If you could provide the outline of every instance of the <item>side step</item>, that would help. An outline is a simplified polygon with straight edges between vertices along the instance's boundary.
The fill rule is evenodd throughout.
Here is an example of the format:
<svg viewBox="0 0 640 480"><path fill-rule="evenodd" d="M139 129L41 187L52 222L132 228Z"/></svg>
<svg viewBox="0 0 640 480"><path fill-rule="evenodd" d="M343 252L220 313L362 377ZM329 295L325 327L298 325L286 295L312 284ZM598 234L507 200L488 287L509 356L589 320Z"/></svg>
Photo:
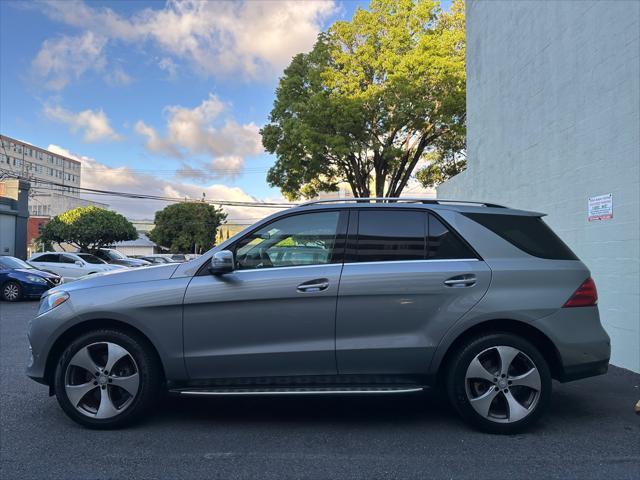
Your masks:
<svg viewBox="0 0 640 480"><path fill-rule="evenodd" d="M181 396L231 396L236 395L259 396L294 395L355 395L378 394L394 394L413 393L423 391L425 387L417 385L395 385L393 386L377 386L369 387L365 386L349 387L340 386L332 387L274 387L246 388L242 387L232 388L227 387L223 388L194 388L172 389L169 393L178 394Z"/></svg>

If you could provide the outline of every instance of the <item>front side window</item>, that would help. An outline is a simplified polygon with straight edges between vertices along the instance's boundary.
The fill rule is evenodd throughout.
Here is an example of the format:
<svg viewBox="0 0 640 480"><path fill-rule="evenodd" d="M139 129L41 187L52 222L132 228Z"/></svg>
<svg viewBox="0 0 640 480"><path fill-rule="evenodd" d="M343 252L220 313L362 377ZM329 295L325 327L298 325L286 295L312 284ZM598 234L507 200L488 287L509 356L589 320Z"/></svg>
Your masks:
<svg viewBox="0 0 640 480"><path fill-rule="evenodd" d="M235 251L236 264L238 269L251 269L309 265L326 264L332 262L332 256L335 246L339 215L339 211L326 211L289 216L273 222L252 233L238 242Z"/></svg>
<svg viewBox="0 0 640 480"><path fill-rule="evenodd" d="M76 260L77 259L68 255L60 255L60 262L63 263L71 264L75 263Z"/></svg>
<svg viewBox="0 0 640 480"><path fill-rule="evenodd" d="M366 262L414 260L421 260L425 259L426 241L426 213L415 211L381 210L359 211L357 249L357 262Z"/></svg>
<svg viewBox="0 0 640 480"><path fill-rule="evenodd" d="M60 263L59 256L58 254L45 254L40 256L33 259L34 262L41 262L56 263Z"/></svg>

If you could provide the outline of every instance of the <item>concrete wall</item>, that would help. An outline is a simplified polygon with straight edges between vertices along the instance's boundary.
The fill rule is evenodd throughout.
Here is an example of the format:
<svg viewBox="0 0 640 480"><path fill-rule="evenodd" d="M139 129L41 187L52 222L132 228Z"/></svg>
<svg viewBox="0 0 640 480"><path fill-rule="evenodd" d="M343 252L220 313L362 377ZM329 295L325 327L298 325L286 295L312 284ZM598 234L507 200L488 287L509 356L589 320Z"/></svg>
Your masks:
<svg viewBox="0 0 640 480"><path fill-rule="evenodd" d="M612 363L640 372L640 1L481 1L469 0L467 4L467 48L468 170L438 187L438 197L489 201L548 213L547 221L590 268L599 291L602 322L612 338ZM587 222L587 197L613 193L613 220Z"/></svg>
<svg viewBox="0 0 640 480"><path fill-rule="evenodd" d="M25 259L27 255L27 247L26 243L27 235L28 205L30 183L24 181L15 179L7 179L0 182L2 195L0 195L0 255L8 255L17 257L21 259Z"/></svg>

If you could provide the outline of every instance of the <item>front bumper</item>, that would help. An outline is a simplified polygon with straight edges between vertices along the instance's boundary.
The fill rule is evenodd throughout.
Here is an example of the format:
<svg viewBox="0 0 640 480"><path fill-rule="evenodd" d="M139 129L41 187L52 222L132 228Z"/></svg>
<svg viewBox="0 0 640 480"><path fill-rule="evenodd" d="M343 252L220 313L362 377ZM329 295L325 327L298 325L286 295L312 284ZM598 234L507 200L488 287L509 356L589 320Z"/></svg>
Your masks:
<svg viewBox="0 0 640 480"><path fill-rule="evenodd" d="M41 295L53 287L49 284L29 283L22 283L23 298L38 299L42 296Z"/></svg>
<svg viewBox="0 0 640 480"><path fill-rule="evenodd" d="M536 321L534 325L541 329L552 341L558 353L559 362L557 376L559 381L565 382L607 373L611 352L610 339L600 322L598 308L594 307L563 308L551 315Z"/></svg>
<svg viewBox="0 0 640 480"><path fill-rule="evenodd" d="M27 365L26 372L27 376L39 383L47 384L47 360L53 346L54 339L58 338L66 323L74 314L70 300L55 308L37 317L30 321L27 335L29 347L29 359Z"/></svg>

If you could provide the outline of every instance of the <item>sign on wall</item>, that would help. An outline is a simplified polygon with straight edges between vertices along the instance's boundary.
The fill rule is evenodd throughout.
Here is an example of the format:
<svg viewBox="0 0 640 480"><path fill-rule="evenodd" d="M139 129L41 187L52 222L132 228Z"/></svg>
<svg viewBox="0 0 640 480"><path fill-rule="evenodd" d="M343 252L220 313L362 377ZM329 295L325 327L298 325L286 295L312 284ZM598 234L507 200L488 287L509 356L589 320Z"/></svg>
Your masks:
<svg viewBox="0 0 640 480"><path fill-rule="evenodd" d="M605 220L613 218L612 198L612 194L600 195L588 198L588 221L601 220Z"/></svg>

